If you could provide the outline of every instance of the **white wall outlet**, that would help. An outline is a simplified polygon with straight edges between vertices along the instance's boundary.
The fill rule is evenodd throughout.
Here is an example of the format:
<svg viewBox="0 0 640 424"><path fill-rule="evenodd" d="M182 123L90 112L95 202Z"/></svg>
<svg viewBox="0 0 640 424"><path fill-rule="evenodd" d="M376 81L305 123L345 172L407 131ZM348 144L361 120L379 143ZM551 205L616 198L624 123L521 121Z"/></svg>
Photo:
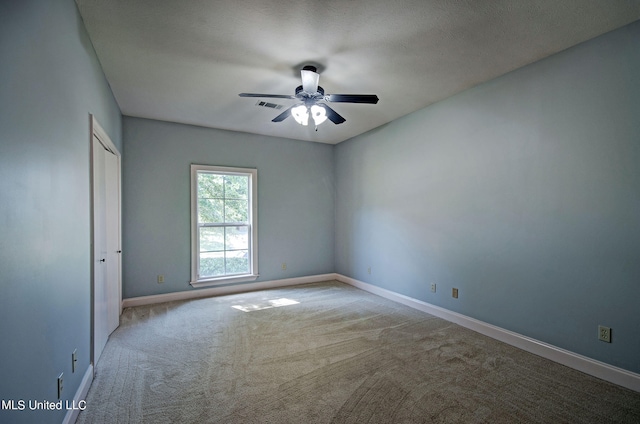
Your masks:
<svg viewBox="0 0 640 424"><path fill-rule="evenodd" d="M282 267L281 265L283 271L286 271L287 269L287 265L286 263L282 263Z"/></svg>
<svg viewBox="0 0 640 424"><path fill-rule="evenodd" d="M63 373L62 373L58 376L57 381L58 395L58 399L61 399L63 388Z"/></svg>
<svg viewBox="0 0 640 424"><path fill-rule="evenodd" d="M371 267L369 266L367 270L368 274L371 274Z"/></svg>
<svg viewBox="0 0 640 424"><path fill-rule="evenodd" d="M610 343L611 343L611 328L599 325L598 328L598 339L605 342Z"/></svg>
<svg viewBox="0 0 640 424"><path fill-rule="evenodd" d="M164 275L158 275L157 278L157 283L160 284L165 282L165 278Z"/></svg>
<svg viewBox="0 0 640 424"><path fill-rule="evenodd" d="M434 292L435 294L436 290L436 283L431 283L431 289L430 287L431 292Z"/></svg>
<svg viewBox="0 0 640 424"><path fill-rule="evenodd" d="M72 356L72 373L75 373L76 368L77 364L77 349L73 351Z"/></svg>

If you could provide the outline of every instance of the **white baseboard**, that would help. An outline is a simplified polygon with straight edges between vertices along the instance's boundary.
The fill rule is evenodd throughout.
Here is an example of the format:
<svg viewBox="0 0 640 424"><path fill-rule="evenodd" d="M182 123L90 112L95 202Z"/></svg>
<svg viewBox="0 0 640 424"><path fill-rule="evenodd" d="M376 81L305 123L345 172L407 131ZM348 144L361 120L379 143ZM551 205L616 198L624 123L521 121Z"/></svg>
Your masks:
<svg viewBox="0 0 640 424"><path fill-rule="evenodd" d="M144 296L124 299L122 303L122 308L174 301L224 295L282 287L294 285L311 283L337 279L337 274L331 273L317 275L284 279L233 285L227 286L177 292L164 294Z"/></svg>
<svg viewBox="0 0 640 424"><path fill-rule="evenodd" d="M85 373L78 389L73 399L73 405L77 406L81 405L79 401L85 401L88 392L90 387L93 380L93 365L90 364ZM80 411L79 409L68 409L62 424L71 424L75 423Z"/></svg>
<svg viewBox="0 0 640 424"><path fill-rule="evenodd" d="M534 339L428 303L336 273L335 279L363 290L452 322L513 346L585 373L635 391L640 392L640 374L625 370Z"/></svg>

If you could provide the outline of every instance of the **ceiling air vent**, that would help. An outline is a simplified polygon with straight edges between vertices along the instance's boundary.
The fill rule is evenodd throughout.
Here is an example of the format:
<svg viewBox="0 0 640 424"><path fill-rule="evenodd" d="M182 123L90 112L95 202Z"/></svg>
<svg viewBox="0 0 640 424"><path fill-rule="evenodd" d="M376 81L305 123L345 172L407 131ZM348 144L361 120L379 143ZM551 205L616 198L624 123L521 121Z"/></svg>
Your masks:
<svg viewBox="0 0 640 424"><path fill-rule="evenodd" d="M255 105L269 108L276 109L278 110L283 108L283 105L281 105L269 102L262 101L258 101Z"/></svg>

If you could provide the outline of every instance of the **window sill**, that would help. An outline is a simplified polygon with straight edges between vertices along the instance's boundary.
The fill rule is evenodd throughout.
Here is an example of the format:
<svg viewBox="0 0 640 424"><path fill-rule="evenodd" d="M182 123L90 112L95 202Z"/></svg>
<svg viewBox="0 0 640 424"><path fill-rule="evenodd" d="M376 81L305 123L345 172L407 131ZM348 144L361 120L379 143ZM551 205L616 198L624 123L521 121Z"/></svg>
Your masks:
<svg viewBox="0 0 640 424"><path fill-rule="evenodd" d="M257 274L253 275L249 274L250 275L241 275L229 277L214 278L205 280L191 281L190 285L196 288L214 286L218 285L238 283L243 282L254 281L260 276Z"/></svg>

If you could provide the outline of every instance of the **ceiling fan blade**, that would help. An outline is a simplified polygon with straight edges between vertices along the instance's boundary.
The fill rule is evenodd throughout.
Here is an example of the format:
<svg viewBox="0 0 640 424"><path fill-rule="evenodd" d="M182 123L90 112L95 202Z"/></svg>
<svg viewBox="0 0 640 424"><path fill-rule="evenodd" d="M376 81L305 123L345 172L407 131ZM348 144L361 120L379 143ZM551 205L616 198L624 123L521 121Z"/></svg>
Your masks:
<svg viewBox="0 0 640 424"><path fill-rule="evenodd" d="M306 69L302 69L301 72L303 91L309 94L315 94L318 90L319 74L312 70Z"/></svg>
<svg viewBox="0 0 640 424"><path fill-rule="evenodd" d="M294 105L288 108L283 112L279 115L275 117L272 121L273 122L281 122L291 115L291 109L298 105Z"/></svg>
<svg viewBox="0 0 640 424"><path fill-rule="evenodd" d="M242 97L252 97L273 98L294 99L295 99L295 96L289 95L266 94L250 93L240 93L239 96Z"/></svg>
<svg viewBox="0 0 640 424"><path fill-rule="evenodd" d="M340 124L346 121L346 119L340 115L334 110L327 105L325 104L318 104L322 107L324 107L327 112L327 118L333 122L335 124Z"/></svg>
<svg viewBox="0 0 640 424"><path fill-rule="evenodd" d="M378 99L377 95L359 94L334 94L326 96L327 101L335 102L358 103L377 104L379 99Z"/></svg>

